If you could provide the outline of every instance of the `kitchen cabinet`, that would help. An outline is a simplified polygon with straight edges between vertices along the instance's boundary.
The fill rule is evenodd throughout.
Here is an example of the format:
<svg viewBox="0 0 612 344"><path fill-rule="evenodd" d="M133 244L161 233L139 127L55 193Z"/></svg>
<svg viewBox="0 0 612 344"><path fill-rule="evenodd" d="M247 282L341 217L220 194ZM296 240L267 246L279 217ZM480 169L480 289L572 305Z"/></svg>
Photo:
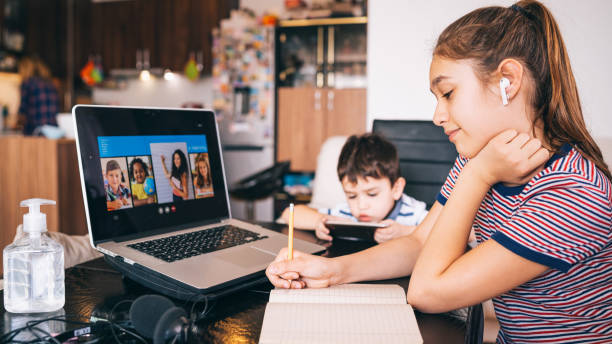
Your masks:
<svg viewBox="0 0 612 344"><path fill-rule="evenodd" d="M316 159L323 142L331 136L361 134L366 130L366 50L366 26L367 18L361 17L305 20L281 21L276 34L276 97L277 101L276 116L276 161L290 160L292 171L314 171L316 167Z"/></svg>
<svg viewBox="0 0 612 344"><path fill-rule="evenodd" d="M298 171L315 171L317 158L321 145L330 136L360 134L365 132L366 116L366 92L365 88L351 89L344 89L301 87L282 87L278 89L277 146L277 161L291 160L291 170Z"/></svg>

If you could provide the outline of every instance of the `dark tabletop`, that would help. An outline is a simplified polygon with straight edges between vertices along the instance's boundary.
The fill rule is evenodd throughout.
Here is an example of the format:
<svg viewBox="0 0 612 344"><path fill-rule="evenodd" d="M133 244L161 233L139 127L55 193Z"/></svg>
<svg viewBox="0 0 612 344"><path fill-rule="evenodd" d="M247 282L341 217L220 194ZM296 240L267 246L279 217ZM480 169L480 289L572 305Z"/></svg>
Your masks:
<svg viewBox="0 0 612 344"><path fill-rule="evenodd" d="M107 317L113 308L114 319L118 321L125 319L130 306L129 302L118 303L125 300L133 300L141 295L155 293L124 277L112 268L101 258L67 269L65 277L66 301L64 308L54 314L20 315L8 313L1 307L0 328L6 333L18 327L24 326L28 320L44 318L53 315L65 315L68 319L88 322L94 317ZM211 301L206 309L206 318L197 322L197 333L189 342L200 343L254 343L258 341L271 284L264 282L248 289ZM425 343L464 343L465 323L453 314L426 314L416 311L416 318ZM371 244L342 241L337 241L328 246L328 250L323 255L330 257L346 254L367 248ZM45 323L43 329L56 333L83 326L55 322ZM408 285L409 277L369 283L393 283L401 285L405 290ZM312 241L317 241L312 232L296 231L296 238ZM194 304L183 301L175 300L176 305L183 307L189 312ZM126 335L118 335L121 342L139 342ZM199 313L204 310L204 302L195 305L194 310ZM286 232L285 228L273 225L268 225L273 229ZM109 336L101 342L116 342L114 337ZM21 338L32 337L31 333L23 333Z"/></svg>

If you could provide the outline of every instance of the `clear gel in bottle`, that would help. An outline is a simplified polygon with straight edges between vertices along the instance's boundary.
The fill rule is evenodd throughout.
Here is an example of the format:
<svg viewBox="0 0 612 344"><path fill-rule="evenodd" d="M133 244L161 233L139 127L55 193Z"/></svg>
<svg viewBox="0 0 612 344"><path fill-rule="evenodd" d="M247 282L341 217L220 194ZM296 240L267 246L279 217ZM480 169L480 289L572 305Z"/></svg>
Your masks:
<svg viewBox="0 0 612 344"><path fill-rule="evenodd" d="M40 205L49 204L55 204L55 201L34 198L23 201L19 204L23 207L29 207L29 213L24 215L23 226L23 233L15 238L14 242L3 249L4 289L4 305L6 310L13 313L28 313L51 312L61 309L64 305L65 301L64 272L64 257L63 246L50 238L47 233L46 215L40 212Z"/></svg>

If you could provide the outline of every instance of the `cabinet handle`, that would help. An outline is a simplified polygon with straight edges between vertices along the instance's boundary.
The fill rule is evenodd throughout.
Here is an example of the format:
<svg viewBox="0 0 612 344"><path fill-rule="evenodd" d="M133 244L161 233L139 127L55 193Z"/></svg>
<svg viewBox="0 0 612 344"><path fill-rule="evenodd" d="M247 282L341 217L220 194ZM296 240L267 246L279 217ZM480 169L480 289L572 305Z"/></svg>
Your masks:
<svg viewBox="0 0 612 344"><path fill-rule="evenodd" d="M333 71L329 71L327 74L327 86L331 88L333 88L335 83L335 75Z"/></svg>
<svg viewBox="0 0 612 344"><path fill-rule="evenodd" d="M335 82L334 75L335 65L334 67L335 59L335 39L334 41L335 33L335 29L334 26L328 27L328 32L327 63L327 87L334 87Z"/></svg>
<svg viewBox="0 0 612 344"><path fill-rule="evenodd" d="M317 72L316 77L316 87L318 88L322 88L323 86L324 80L324 76L322 72Z"/></svg>
<svg viewBox="0 0 612 344"><path fill-rule="evenodd" d="M324 67L324 27L318 27L317 36L317 54L316 61L317 65L316 82L316 88L322 88L324 84L324 73L323 75Z"/></svg>
<svg viewBox="0 0 612 344"><path fill-rule="evenodd" d="M329 111L333 111L334 109L334 92L332 91L328 91L327 96L327 110Z"/></svg>
<svg viewBox="0 0 612 344"><path fill-rule="evenodd" d="M335 53L334 28L335 27L331 26L328 29L328 44L327 59L327 63L331 65L333 65L335 61Z"/></svg>
<svg viewBox="0 0 612 344"><path fill-rule="evenodd" d="M324 51L324 30L323 26L318 28L317 43L317 64L322 65L324 62L324 55L323 57Z"/></svg>
<svg viewBox="0 0 612 344"><path fill-rule="evenodd" d="M317 90L314 93L314 108L316 111L320 111L321 109L321 92Z"/></svg>

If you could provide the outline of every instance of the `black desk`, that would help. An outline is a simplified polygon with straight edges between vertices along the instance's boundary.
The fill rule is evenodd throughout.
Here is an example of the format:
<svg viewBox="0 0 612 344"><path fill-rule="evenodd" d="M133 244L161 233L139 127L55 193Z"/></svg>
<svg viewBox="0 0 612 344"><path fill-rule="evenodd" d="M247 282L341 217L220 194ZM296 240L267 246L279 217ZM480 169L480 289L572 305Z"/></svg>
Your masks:
<svg viewBox="0 0 612 344"><path fill-rule="evenodd" d="M109 267L103 259L97 259L66 270L65 278L66 288L66 302L63 310L67 316L71 315L82 321L88 321L93 313L107 312L120 300L132 300L144 294L153 292L127 279ZM206 319L198 323L199 337L193 342L206 343L256 343L259 338L265 309L272 286L267 282L256 287L248 289L214 301L209 306L210 311ZM465 323L448 314L426 314L415 312L418 324L425 343L464 343ZM364 244L337 241L329 247L324 255L332 257L353 252L368 247ZM2 306L0 321L0 329L5 333L14 328L19 320L23 323L23 319L6 312ZM296 231L296 237L311 241L316 240L312 232ZM399 284L406 289L409 281L407 277L375 283L394 283ZM129 303L118 306L115 315L129 310ZM275 226L278 231L286 232L285 228ZM178 305L186 305L181 301L174 301ZM74 328L74 325L67 325L67 329ZM201 310L204 305L200 305L197 309Z"/></svg>

